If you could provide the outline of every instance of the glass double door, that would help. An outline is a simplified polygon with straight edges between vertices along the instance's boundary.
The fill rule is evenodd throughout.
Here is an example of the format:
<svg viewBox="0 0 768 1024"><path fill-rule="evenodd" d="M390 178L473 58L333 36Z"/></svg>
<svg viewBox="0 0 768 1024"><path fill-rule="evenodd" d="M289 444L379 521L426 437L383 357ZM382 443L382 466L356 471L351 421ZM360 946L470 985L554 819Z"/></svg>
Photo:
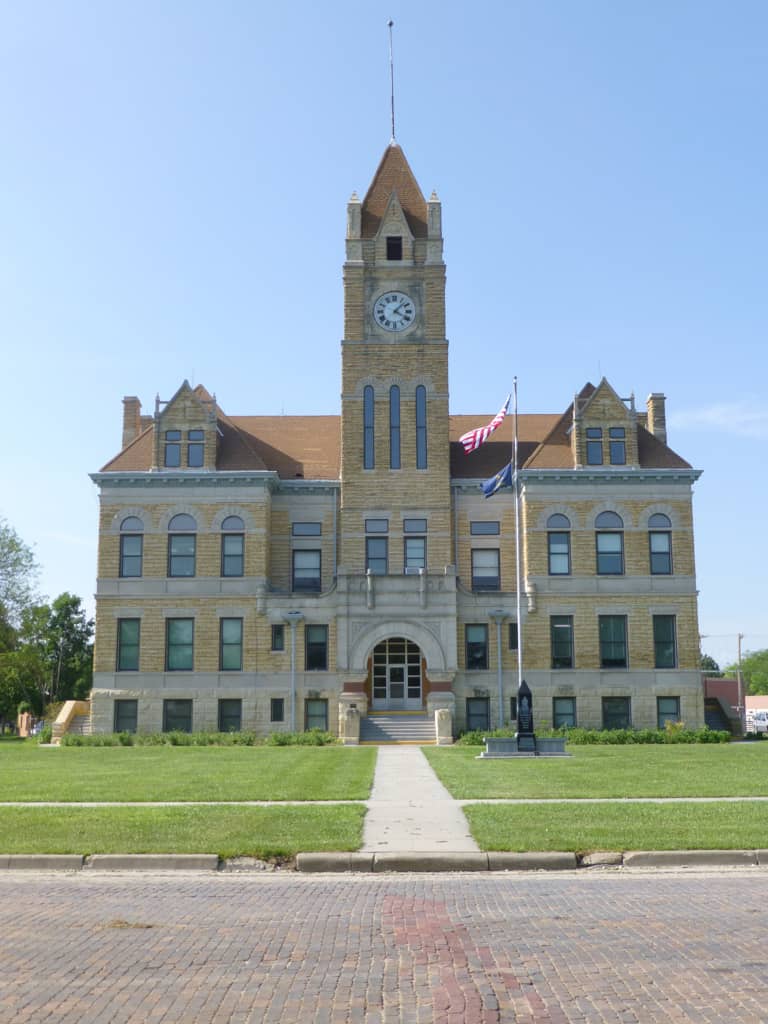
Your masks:
<svg viewBox="0 0 768 1024"><path fill-rule="evenodd" d="M422 710L422 688L421 655L419 647L412 642L401 637L393 637L379 643L375 648L373 654L373 710Z"/></svg>

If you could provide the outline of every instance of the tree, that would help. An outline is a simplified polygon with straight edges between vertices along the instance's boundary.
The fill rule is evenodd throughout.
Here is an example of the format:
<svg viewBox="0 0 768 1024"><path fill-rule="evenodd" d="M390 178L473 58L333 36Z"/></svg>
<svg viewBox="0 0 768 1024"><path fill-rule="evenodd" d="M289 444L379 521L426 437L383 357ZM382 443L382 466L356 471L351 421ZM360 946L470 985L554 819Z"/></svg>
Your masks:
<svg viewBox="0 0 768 1024"><path fill-rule="evenodd" d="M721 677L723 674L718 664L713 657L707 654L701 654L700 661L700 669L710 677Z"/></svg>
<svg viewBox="0 0 768 1024"><path fill-rule="evenodd" d="M745 686L745 693L755 695L768 695L768 648L752 652L746 652L741 661L741 671ZM726 667L727 674L735 676L739 666L735 663Z"/></svg>
<svg viewBox="0 0 768 1024"><path fill-rule="evenodd" d="M22 610L34 600L34 589L39 569L31 548L25 544L6 520L0 517L0 608L6 621L13 625L18 622Z"/></svg>
<svg viewBox="0 0 768 1024"><path fill-rule="evenodd" d="M43 604L29 606L22 612L18 635L19 641L15 662L23 682L35 695L34 704L85 697L91 688L92 676L92 649L93 621L88 619L79 597L66 592L55 599L51 605Z"/></svg>

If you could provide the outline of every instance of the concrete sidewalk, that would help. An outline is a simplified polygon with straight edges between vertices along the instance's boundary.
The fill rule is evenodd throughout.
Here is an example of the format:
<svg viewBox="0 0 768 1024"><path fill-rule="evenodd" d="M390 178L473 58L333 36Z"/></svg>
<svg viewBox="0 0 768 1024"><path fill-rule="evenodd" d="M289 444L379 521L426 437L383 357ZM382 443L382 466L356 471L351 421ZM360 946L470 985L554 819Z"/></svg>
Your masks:
<svg viewBox="0 0 768 1024"><path fill-rule="evenodd" d="M402 853L421 852L478 853L479 848L472 837L463 811L438 779L418 746L380 746L378 752L373 788L367 804L368 812L365 820L362 853Z"/></svg>

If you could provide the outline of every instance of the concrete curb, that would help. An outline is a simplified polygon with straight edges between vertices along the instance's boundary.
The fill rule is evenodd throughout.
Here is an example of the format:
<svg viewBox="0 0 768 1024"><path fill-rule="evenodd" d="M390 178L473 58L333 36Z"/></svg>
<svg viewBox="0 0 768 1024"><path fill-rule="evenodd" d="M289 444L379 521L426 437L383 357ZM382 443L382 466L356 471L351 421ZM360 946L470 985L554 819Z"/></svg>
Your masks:
<svg viewBox="0 0 768 1024"><path fill-rule="evenodd" d="M14 855L0 855L0 869L19 870L81 870L85 858L81 855L72 855L38 854L34 855L22 854Z"/></svg>
<svg viewBox="0 0 768 1024"><path fill-rule="evenodd" d="M220 860L217 854L136 854L132 855L116 854L93 854L85 864L86 870L103 871L123 871L146 870L154 871L197 870L218 871Z"/></svg>
<svg viewBox="0 0 768 1024"><path fill-rule="evenodd" d="M384 852L374 854L373 872L444 872L448 871L461 872L488 871L488 854L480 853L418 852L412 851L399 853L395 852Z"/></svg>
<svg viewBox="0 0 768 1024"><path fill-rule="evenodd" d="M672 867L677 868L740 867L758 866L757 851L735 850L701 850L683 851L636 851L624 853L622 866L627 869Z"/></svg>

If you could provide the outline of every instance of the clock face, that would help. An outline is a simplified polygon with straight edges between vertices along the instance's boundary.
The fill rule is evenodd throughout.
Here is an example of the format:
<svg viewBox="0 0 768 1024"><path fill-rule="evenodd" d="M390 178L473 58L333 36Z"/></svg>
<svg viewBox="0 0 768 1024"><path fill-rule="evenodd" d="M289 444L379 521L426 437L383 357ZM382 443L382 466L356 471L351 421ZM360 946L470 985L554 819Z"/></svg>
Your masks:
<svg viewBox="0 0 768 1024"><path fill-rule="evenodd" d="M373 307L373 318L378 325L385 330L393 332L400 332L411 326L415 319L415 306L413 300L407 295L398 291L389 291L379 296L375 301Z"/></svg>

